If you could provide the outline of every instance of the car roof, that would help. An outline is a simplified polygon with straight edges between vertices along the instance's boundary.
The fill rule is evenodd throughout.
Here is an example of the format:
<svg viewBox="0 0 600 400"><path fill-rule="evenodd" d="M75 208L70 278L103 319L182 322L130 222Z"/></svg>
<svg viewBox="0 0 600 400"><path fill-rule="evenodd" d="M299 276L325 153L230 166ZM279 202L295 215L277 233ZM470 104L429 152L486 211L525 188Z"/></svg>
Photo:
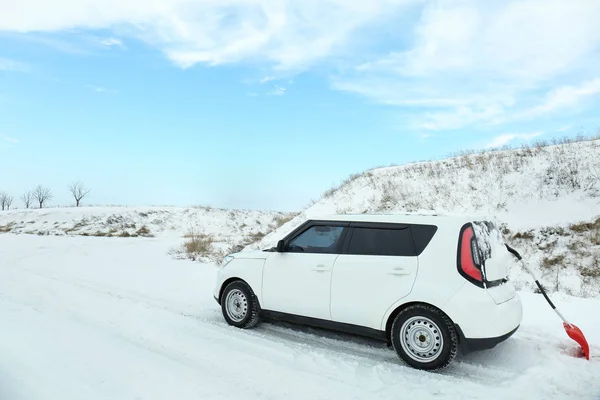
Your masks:
<svg viewBox="0 0 600 400"><path fill-rule="evenodd" d="M316 216L309 218L311 220L337 221L360 222L402 223L419 224L439 224L445 222L452 222L456 223L463 222L489 220L490 217L460 214L435 214L413 213L372 213L370 214L335 214Z"/></svg>

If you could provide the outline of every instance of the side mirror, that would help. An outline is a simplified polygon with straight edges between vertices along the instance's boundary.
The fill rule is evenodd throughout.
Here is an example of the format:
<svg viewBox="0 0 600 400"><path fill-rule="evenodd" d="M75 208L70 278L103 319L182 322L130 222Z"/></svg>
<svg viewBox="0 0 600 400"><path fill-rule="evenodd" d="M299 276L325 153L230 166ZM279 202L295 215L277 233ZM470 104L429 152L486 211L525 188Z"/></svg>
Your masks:
<svg viewBox="0 0 600 400"><path fill-rule="evenodd" d="M284 252L284 246L285 248L284 242L285 241L281 240L279 242L278 240L277 247L277 252Z"/></svg>

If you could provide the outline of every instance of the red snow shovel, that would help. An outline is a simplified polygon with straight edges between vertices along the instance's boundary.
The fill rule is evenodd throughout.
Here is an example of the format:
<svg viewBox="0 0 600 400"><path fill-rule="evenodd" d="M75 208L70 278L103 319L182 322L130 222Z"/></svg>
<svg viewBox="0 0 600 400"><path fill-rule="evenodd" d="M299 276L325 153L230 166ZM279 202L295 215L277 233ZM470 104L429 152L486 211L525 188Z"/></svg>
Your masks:
<svg viewBox="0 0 600 400"><path fill-rule="evenodd" d="M536 284L546 300L563 321L563 325L567 335L581 346L580 356L584 356L588 361L590 358L589 345L584 335L580 329L573 324L569 323L552 302L539 282L533 271L528 268L523 261L519 253L514 249L505 244L509 252L513 254L519 261L521 265L534 279Z"/></svg>

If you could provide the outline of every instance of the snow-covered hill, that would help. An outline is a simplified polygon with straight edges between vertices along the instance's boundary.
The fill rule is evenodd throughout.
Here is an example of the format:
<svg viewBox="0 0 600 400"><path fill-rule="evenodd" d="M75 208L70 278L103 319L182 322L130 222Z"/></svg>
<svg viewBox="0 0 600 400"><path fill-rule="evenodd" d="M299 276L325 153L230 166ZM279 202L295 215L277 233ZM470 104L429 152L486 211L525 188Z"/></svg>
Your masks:
<svg viewBox="0 0 600 400"><path fill-rule="evenodd" d="M525 254L527 259L542 276L542 281L550 290L557 289L573 295L586 297L599 295L600 257L600 139L563 144L470 154L437 161L374 169L350 177L339 187L331 189L318 201L293 219L248 248L264 248L274 246L278 239L309 218L336 213L393 213L398 212L451 213L476 213L494 217L503 228L507 239ZM510 275L518 286L531 286L530 278L514 267Z"/></svg>
<svg viewBox="0 0 600 400"><path fill-rule="evenodd" d="M149 237L156 236L170 241L174 244L183 240L184 236L194 235L209 238L213 253L218 256L232 247L251 242L277 227L290 218L288 213L245 210L232 210L197 207L186 208L174 207L76 207L70 208L29 209L0 211L0 233L48 235L70 235L106 237L134 237L138 236Z"/></svg>
<svg viewBox="0 0 600 400"><path fill-rule="evenodd" d="M340 186L329 191L318 201L296 216L286 213L202 208L152 207L95 207L16 210L0 212L0 231L20 234L106 236L157 236L171 240L174 247L181 246L184 237L192 235L202 252L211 254L211 258L197 257L204 261L217 260L228 252L244 248L267 248L275 245L278 239L308 218L335 213L393 213L397 212L474 213L491 215L502 226L507 239L525 255L548 289L582 297L600 296L600 139L554 145L471 154L437 161L374 169L350 177ZM512 268L510 274L517 287L533 289L531 278L518 268Z"/></svg>

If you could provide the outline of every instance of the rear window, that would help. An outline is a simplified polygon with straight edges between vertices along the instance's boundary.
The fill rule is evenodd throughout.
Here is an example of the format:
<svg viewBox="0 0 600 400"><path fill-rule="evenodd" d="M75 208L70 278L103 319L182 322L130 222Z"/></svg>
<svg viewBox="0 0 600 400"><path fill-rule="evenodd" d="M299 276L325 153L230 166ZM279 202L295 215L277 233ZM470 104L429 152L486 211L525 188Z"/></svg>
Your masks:
<svg viewBox="0 0 600 400"><path fill-rule="evenodd" d="M347 252L348 254L361 255L398 256L415 256L416 254L412 239L411 233L408 228L400 229L378 228L360 228L356 227L353 231Z"/></svg>
<svg viewBox="0 0 600 400"><path fill-rule="evenodd" d="M501 233L497 228L494 223L487 221L476 221L472 223L477 245L479 252L476 256L480 257L479 264L485 263L485 261L497 255L505 256L506 248L504 245L504 240Z"/></svg>

